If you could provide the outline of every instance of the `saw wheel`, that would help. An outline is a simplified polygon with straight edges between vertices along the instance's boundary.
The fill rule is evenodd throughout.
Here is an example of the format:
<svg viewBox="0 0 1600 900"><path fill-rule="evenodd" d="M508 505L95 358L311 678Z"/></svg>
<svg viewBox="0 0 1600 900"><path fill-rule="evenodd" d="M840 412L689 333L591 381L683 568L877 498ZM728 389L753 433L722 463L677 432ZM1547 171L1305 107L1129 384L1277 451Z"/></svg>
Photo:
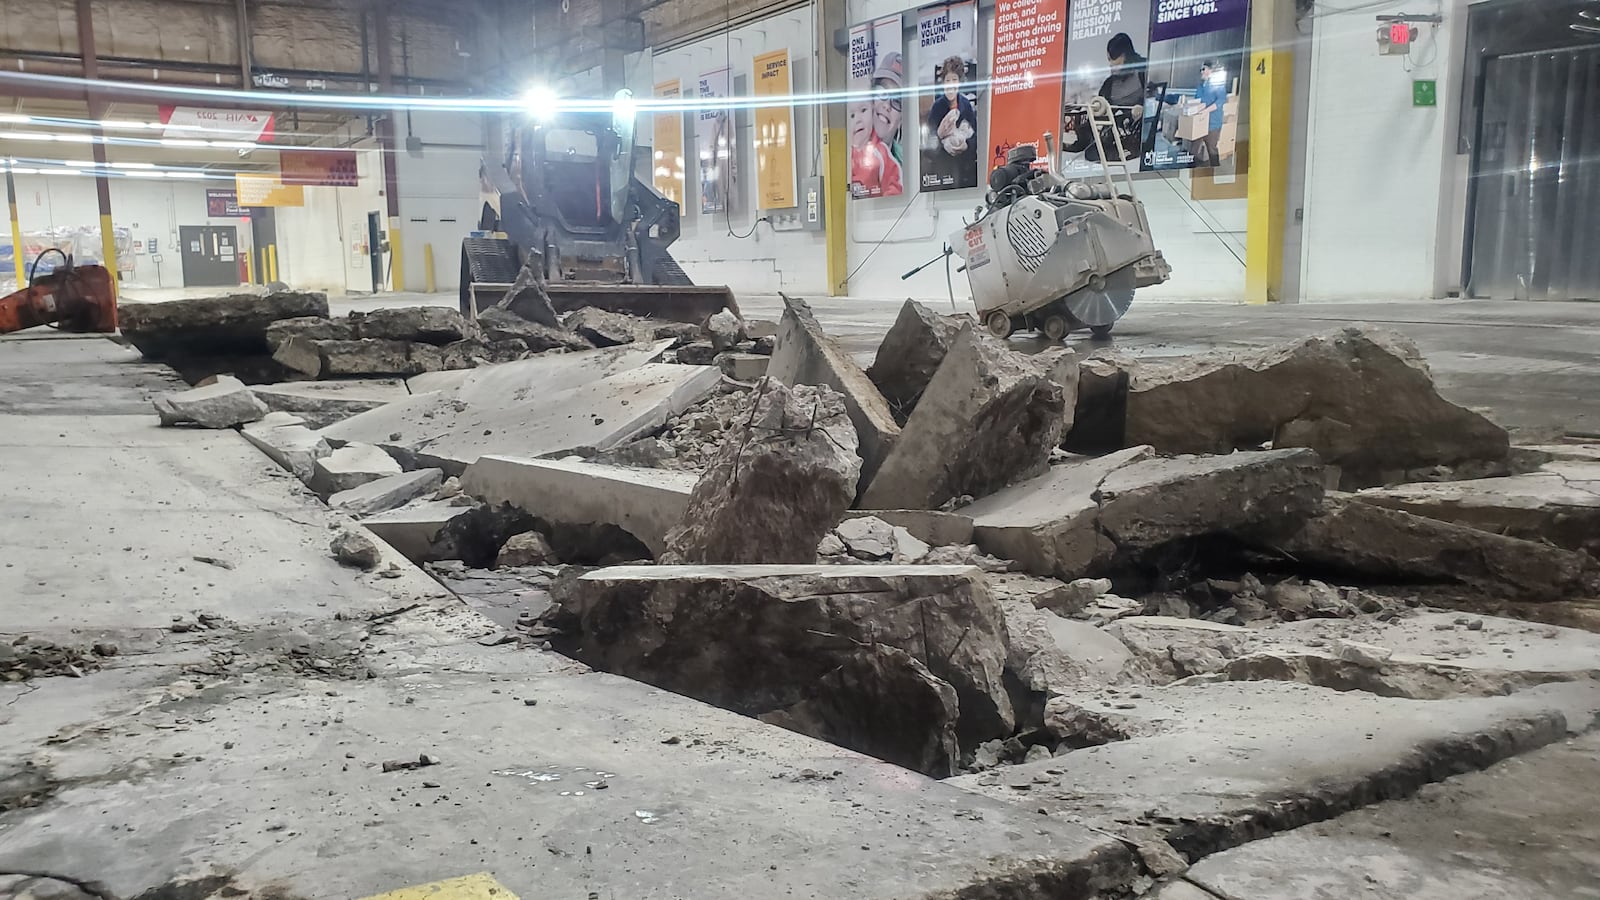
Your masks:
<svg viewBox="0 0 1600 900"><path fill-rule="evenodd" d="M1074 318L1097 331L1108 330L1129 310L1134 297L1135 279L1131 265L1103 278L1097 277L1088 285L1066 296L1062 301Z"/></svg>

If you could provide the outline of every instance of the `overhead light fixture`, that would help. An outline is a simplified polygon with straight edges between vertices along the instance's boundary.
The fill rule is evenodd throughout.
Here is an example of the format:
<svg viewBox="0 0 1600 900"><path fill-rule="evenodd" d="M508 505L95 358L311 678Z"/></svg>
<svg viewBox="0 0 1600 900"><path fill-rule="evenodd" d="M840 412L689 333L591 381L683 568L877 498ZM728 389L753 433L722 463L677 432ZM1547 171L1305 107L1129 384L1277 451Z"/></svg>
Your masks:
<svg viewBox="0 0 1600 900"><path fill-rule="evenodd" d="M13 114L0 114L0 123L15 124L22 124L29 123L33 120L30 116Z"/></svg>
<svg viewBox="0 0 1600 900"><path fill-rule="evenodd" d="M553 119L558 110L560 100L554 89L547 85L536 85L528 90L524 97L524 105L531 117L540 122L547 122Z"/></svg>
<svg viewBox="0 0 1600 900"><path fill-rule="evenodd" d="M1600 27L1577 23L1573 23L1569 25L1570 29L1575 31L1585 33L1600 34Z"/></svg>

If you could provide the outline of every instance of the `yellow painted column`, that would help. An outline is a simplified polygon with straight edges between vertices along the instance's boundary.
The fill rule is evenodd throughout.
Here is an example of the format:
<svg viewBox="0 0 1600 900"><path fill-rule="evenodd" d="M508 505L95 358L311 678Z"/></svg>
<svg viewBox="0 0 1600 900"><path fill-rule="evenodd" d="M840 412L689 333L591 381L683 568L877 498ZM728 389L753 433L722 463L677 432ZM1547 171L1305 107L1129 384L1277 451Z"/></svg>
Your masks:
<svg viewBox="0 0 1600 900"><path fill-rule="evenodd" d="M1287 225L1286 203L1292 123L1293 53L1286 49L1293 37L1284 33L1293 20L1287 0L1260 0L1252 5L1251 33L1249 131L1247 187L1246 302L1259 305L1281 299L1284 236Z"/></svg>
<svg viewBox="0 0 1600 900"><path fill-rule="evenodd" d="M114 295L119 294L119 281L118 258L115 242L111 215L103 213L100 217L100 223L102 243L102 256L103 264L111 276L112 290Z"/></svg>
<svg viewBox="0 0 1600 900"><path fill-rule="evenodd" d="M437 290L435 266L431 243L423 244L425 289L427 293L433 293Z"/></svg>
<svg viewBox="0 0 1600 900"><path fill-rule="evenodd" d="M257 284L256 277L256 267L254 263L255 250L242 253L246 266L246 284Z"/></svg>
<svg viewBox="0 0 1600 900"><path fill-rule="evenodd" d="M848 249L846 225L849 175L848 138L844 128L828 128L825 132L826 167L823 185L825 194L824 215L828 283L831 296L845 296L848 292Z"/></svg>
<svg viewBox="0 0 1600 900"><path fill-rule="evenodd" d="M10 228L14 259L16 284L19 291L26 288L25 250L23 245L14 176L8 166L5 173L8 201Z"/></svg>
<svg viewBox="0 0 1600 900"><path fill-rule="evenodd" d="M405 291L404 263L400 229L400 217L391 215L388 220L388 240L390 247L391 279L391 291Z"/></svg>
<svg viewBox="0 0 1600 900"><path fill-rule="evenodd" d="M267 245L268 281L279 281L277 255L275 242Z"/></svg>

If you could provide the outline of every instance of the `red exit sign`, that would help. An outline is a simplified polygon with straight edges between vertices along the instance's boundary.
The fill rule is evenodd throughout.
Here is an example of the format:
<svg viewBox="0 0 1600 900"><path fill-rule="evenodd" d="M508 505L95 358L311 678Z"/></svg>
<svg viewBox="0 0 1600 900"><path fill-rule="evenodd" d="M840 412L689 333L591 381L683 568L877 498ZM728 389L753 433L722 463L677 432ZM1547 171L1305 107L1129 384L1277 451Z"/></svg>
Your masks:
<svg viewBox="0 0 1600 900"><path fill-rule="evenodd" d="M1389 40L1391 44L1398 46L1408 45L1412 39L1412 26L1403 22L1390 23L1389 30Z"/></svg>

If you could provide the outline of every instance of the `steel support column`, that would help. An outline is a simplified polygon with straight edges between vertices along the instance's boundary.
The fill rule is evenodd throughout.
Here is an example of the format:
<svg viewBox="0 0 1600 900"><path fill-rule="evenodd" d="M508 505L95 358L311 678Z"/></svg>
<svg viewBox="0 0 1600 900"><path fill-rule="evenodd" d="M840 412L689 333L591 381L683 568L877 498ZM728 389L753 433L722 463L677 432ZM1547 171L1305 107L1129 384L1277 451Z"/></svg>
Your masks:
<svg viewBox="0 0 1600 900"><path fill-rule="evenodd" d="M98 76L91 0L76 0L76 17L83 76L87 84L85 94L90 118L96 122L91 131L92 138L91 151L96 168L95 178L102 247L102 263L111 274L112 289L116 294L120 275L113 230L106 150L103 131L98 123L105 116L105 104L99 96L95 86Z"/></svg>

